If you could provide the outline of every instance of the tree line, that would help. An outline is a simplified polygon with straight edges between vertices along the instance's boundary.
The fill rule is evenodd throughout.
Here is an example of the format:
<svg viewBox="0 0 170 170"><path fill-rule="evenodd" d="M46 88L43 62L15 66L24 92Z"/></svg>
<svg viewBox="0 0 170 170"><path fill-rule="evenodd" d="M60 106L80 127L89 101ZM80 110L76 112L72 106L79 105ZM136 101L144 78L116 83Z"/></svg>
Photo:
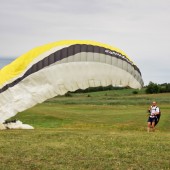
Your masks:
<svg viewBox="0 0 170 170"><path fill-rule="evenodd" d="M170 83L158 84L151 82L150 81L148 85L144 87L145 91L145 93L149 94L160 93L166 93L170 92ZM130 87L114 87L110 85L109 86L103 87L102 86L96 87L90 87L86 89L79 89L74 92L71 93L84 93L94 92L101 91L112 90L116 90L131 89ZM71 95L72 94L69 92L65 94L65 96L70 97ZM131 93L135 94L138 94L138 90L135 90Z"/></svg>
<svg viewBox="0 0 170 170"><path fill-rule="evenodd" d="M158 84L151 82L150 81L147 87L146 85L146 93L150 94L159 93L166 93L170 92L170 83Z"/></svg>

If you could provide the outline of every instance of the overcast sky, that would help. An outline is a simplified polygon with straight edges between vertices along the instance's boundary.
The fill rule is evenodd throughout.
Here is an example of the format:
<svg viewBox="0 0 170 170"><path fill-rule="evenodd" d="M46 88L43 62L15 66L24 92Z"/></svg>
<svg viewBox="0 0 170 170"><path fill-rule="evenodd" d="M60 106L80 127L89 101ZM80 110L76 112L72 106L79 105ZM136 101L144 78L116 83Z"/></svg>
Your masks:
<svg viewBox="0 0 170 170"><path fill-rule="evenodd" d="M125 52L134 62L140 68L145 85L150 81L157 83L170 83L170 0L0 0L0 62L1 64L4 57L11 57L15 58L35 47L52 42L68 39L93 40L108 44L119 48Z"/></svg>

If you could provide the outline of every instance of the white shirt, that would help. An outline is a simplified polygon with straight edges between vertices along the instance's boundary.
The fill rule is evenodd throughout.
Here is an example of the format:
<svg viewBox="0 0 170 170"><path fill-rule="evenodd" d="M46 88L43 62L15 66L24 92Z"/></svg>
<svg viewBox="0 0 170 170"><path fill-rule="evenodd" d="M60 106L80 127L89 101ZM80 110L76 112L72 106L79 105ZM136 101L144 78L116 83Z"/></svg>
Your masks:
<svg viewBox="0 0 170 170"><path fill-rule="evenodd" d="M158 112L159 112L159 107L157 106L151 106L150 113L150 117L153 117L151 118L155 117L155 113Z"/></svg>

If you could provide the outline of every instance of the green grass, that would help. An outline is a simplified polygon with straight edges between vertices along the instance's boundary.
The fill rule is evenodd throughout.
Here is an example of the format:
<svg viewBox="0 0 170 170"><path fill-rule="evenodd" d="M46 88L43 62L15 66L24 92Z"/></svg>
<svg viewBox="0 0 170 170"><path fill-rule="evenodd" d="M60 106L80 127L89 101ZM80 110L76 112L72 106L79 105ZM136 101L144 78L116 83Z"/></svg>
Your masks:
<svg viewBox="0 0 170 170"><path fill-rule="evenodd" d="M71 97L66 97L62 96L51 99L30 109L21 113L17 114L16 118L26 123L34 126L36 130L12 130L0 131L0 166L2 170L11 170L15 169L20 170L48 170L46 169L55 170L94 170L137 169L146 170L150 169L157 170L165 170L170 169L170 99L170 93L164 94L145 95L144 91L139 91L138 94L133 94L133 90L129 89L115 90L80 94L78 93L71 93ZM162 114L160 122L156 127L156 131L151 133L146 133L146 125L147 115L146 111L152 100L156 100L161 108Z"/></svg>

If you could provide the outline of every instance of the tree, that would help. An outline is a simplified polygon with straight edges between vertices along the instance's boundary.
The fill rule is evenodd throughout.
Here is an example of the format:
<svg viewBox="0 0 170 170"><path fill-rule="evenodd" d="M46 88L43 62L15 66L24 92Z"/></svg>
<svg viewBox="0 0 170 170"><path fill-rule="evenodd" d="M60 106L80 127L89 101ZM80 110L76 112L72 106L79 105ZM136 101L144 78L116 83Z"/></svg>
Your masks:
<svg viewBox="0 0 170 170"><path fill-rule="evenodd" d="M149 82L149 84L146 89L146 93L151 94L155 93L159 93L160 91L160 86L155 83L151 82Z"/></svg>

